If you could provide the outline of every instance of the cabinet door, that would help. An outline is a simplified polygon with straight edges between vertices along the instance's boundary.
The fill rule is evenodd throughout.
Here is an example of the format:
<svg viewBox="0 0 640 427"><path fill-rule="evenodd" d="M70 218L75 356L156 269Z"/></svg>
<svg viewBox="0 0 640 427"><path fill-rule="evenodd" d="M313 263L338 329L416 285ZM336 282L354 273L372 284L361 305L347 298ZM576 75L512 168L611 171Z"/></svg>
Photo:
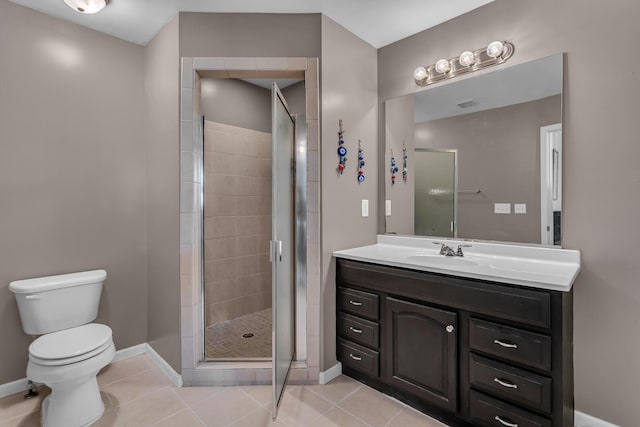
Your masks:
<svg viewBox="0 0 640 427"><path fill-rule="evenodd" d="M385 382L394 387L411 393L428 402L452 411L456 411L457 383L457 334L456 313L387 297L385 310L386 344L384 355L386 366Z"/></svg>

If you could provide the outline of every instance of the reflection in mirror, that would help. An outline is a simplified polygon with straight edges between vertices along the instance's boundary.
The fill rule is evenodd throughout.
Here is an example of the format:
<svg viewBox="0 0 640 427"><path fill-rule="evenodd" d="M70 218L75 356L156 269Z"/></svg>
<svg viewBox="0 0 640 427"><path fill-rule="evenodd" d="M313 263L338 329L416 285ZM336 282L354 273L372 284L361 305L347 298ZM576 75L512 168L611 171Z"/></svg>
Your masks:
<svg viewBox="0 0 640 427"><path fill-rule="evenodd" d="M390 172L386 171L385 192L393 207L392 215L386 217L386 231L394 233L553 245L561 244L562 173L562 53L541 59L425 89L414 94L385 101L385 133L387 165L391 150L400 152L404 142L409 152L409 179L391 184Z"/></svg>

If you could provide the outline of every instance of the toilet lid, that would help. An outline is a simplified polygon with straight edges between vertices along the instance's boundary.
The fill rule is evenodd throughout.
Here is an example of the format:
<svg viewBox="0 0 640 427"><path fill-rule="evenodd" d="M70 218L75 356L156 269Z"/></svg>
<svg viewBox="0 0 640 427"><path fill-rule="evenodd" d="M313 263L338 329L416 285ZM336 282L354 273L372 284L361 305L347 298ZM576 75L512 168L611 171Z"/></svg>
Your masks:
<svg viewBox="0 0 640 427"><path fill-rule="evenodd" d="M106 325L92 323L85 325L52 333L41 336L32 343L29 348L29 353L36 358L42 360L55 360L75 358L105 346L109 344L112 338L112 330Z"/></svg>

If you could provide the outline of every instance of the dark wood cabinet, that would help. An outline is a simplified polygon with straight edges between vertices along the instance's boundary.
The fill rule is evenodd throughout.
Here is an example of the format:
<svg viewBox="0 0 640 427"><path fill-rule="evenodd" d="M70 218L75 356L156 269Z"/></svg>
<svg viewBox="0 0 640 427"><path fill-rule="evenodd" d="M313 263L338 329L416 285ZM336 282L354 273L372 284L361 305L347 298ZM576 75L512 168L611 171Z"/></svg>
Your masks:
<svg viewBox="0 0 640 427"><path fill-rule="evenodd" d="M348 260L337 259L337 358L342 362L344 373L396 398L452 426L506 426L573 427L573 358L572 293L530 288Z"/></svg>
<svg viewBox="0 0 640 427"><path fill-rule="evenodd" d="M457 332L456 313L389 297L387 296L384 323L387 331L386 356L386 373L385 380L389 385L408 392L435 405L452 410L456 410L457 374Z"/></svg>

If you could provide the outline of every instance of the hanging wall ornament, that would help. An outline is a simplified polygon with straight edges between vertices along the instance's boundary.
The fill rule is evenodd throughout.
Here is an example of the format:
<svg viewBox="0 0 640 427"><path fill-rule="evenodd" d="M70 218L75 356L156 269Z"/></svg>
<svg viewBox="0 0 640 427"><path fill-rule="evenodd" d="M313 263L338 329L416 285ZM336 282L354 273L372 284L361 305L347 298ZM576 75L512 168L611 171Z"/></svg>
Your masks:
<svg viewBox="0 0 640 427"><path fill-rule="evenodd" d="M391 182L393 186L395 183L396 177L396 173L397 173L399 169L398 169L396 161L392 150L391 151Z"/></svg>
<svg viewBox="0 0 640 427"><path fill-rule="evenodd" d="M402 171L403 179L406 183L408 177L407 158L408 160L407 150L405 145L403 141L403 169Z"/></svg>
<svg viewBox="0 0 640 427"><path fill-rule="evenodd" d="M339 163L337 168L338 174L342 175L346 166L347 156L346 158L347 150L345 146L343 124L342 120L339 120L339 129L338 133L339 139L339 146L337 151L339 158Z"/></svg>
<svg viewBox="0 0 640 427"><path fill-rule="evenodd" d="M358 140L358 172L357 179L359 183L363 182L365 179L364 171L363 169L365 165L365 164L362 147L361 146L361 142L362 141Z"/></svg>

